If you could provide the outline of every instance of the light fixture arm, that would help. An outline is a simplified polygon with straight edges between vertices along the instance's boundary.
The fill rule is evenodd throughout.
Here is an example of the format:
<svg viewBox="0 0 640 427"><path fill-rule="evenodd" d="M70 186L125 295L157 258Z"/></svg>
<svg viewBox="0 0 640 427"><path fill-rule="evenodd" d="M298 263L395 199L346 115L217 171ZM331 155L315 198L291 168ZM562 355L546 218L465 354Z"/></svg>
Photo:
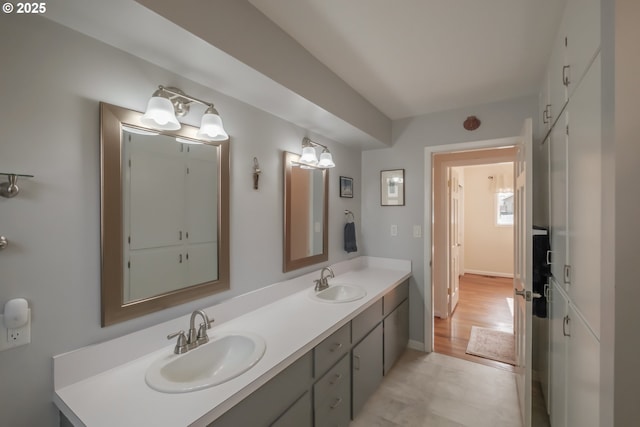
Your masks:
<svg viewBox="0 0 640 427"><path fill-rule="evenodd" d="M303 147L308 146L315 146L322 147L324 150L329 151L328 147L324 145L311 140L307 137L304 137L302 143L302 145Z"/></svg>
<svg viewBox="0 0 640 427"><path fill-rule="evenodd" d="M210 108L214 108L214 104L202 100L189 95L182 92L178 92L175 88L169 88L159 84L159 90L169 93L175 97L183 98L191 102L195 102Z"/></svg>

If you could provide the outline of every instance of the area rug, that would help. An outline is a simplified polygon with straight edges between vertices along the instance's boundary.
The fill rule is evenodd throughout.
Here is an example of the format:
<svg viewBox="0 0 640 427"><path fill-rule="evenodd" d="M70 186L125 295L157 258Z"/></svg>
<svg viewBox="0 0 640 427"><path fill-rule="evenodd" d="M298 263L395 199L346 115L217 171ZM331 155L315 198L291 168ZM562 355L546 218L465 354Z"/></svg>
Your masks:
<svg viewBox="0 0 640 427"><path fill-rule="evenodd" d="M477 356L510 364L515 366L515 341L513 333L509 333L501 331L476 326L472 326L471 334L467 348L466 353Z"/></svg>

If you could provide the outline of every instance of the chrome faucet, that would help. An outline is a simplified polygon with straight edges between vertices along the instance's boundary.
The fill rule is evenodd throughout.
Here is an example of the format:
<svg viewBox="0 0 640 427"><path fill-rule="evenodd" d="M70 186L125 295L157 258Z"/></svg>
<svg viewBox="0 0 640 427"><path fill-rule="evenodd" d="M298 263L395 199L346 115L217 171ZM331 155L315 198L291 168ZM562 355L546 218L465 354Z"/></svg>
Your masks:
<svg viewBox="0 0 640 427"><path fill-rule="evenodd" d="M178 332L168 335L166 339L172 339L178 336L174 352L176 354L182 354L188 351L208 342L209 338L206 331L211 328L211 324L214 322L214 318L210 320L206 313L202 310L196 310L191 314L190 323L190 327L187 334L182 330ZM202 318L204 323L200 323L198 330L196 332L195 323L195 319L199 314Z"/></svg>
<svg viewBox="0 0 640 427"><path fill-rule="evenodd" d="M316 280L314 280L315 285L314 290L317 292L325 289L329 287L328 280L328 278L325 278L324 275L325 271L329 271L329 278L334 278L335 276L333 270L329 267L324 267L321 271L321 275L320 279Z"/></svg>

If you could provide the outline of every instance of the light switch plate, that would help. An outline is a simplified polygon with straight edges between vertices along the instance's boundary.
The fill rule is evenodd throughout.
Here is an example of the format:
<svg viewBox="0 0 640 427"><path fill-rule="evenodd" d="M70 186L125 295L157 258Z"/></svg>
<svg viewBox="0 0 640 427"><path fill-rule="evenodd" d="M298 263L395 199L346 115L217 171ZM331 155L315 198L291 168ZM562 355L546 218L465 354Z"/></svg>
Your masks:
<svg viewBox="0 0 640 427"><path fill-rule="evenodd" d="M391 236L397 236L398 232L397 225L392 223L390 231Z"/></svg>
<svg viewBox="0 0 640 427"><path fill-rule="evenodd" d="M413 236L414 238L418 238L422 237L422 233L421 226L419 225L414 225L413 228Z"/></svg>
<svg viewBox="0 0 640 427"><path fill-rule="evenodd" d="M31 309L28 309L28 317L27 324L19 328L9 329L5 327L3 315L0 314L0 352L8 349L17 347L31 343L30 335L31 317Z"/></svg>

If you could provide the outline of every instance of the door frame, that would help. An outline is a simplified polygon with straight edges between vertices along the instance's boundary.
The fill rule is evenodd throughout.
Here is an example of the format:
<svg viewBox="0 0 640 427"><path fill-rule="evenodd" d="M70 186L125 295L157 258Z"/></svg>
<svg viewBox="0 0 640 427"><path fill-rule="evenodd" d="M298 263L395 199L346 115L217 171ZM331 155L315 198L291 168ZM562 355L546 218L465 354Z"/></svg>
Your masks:
<svg viewBox="0 0 640 427"><path fill-rule="evenodd" d="M424 271L425 282L424 303L425 310L424 347L425 352L433 352L434 340L434 283L435 273L439 274L442 279L442 268L444 272L446 281L447 262L446 257L441 257L444 261L444 267L441 263L434 265L434 247L439 236L442 240L441 234L434 228L436 213L433 209L436 195L435 187L436 181L441 182L434 172L436 160L433 155L440 154L456 154L481 150L514 148L521 140L520 135L511 137L431 146L425 147L425 164L424 187L425 191L424 204L424 252L425 256ZM459 155L466 158L466 162L471 165L473 155ZM476 164L487 163L486 157ZM449 164L446 166L460 166L457 164ZM444 242L446 254L446 238ZM436 258L436 262L441 261Z"/></svg>

